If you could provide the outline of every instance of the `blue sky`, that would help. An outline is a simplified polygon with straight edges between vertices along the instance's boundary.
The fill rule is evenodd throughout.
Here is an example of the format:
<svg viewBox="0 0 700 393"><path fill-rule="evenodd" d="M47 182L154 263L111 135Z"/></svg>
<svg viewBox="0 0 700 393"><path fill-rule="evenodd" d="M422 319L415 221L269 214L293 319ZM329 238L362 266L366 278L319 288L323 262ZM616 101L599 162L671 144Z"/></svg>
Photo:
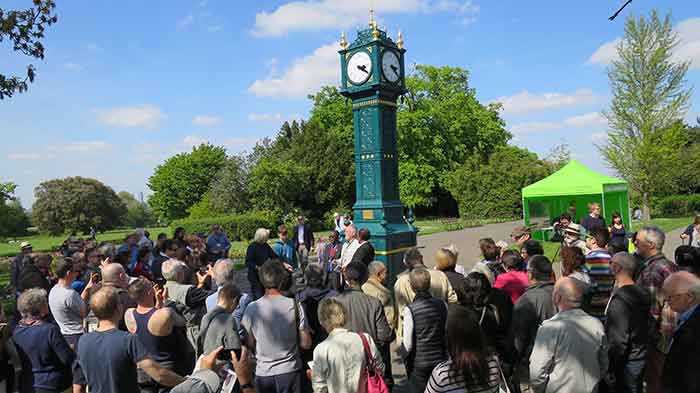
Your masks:
<svg viewBox="0 0 700 393"><path fill-rule="evenodd" d="M338 42L342 30L352 39L359 25L365 26L370 6L376 8L379 22L394 37L400 28L404 36L408 63L460 66L471 72L471 82L482 102L502 101L505 108L502 114L515 137L512 143L545 155L554 144L569 143L574 157L593 168L607 171L593 144L603 142L606 126L599 113L610 103L606 66L614 55L614 40L622 35L624 18L631 13L646 14L656 5L661 13L672 12L672 20L682 40L676 56L693 61L687 78L689 85L696 87L687 119L700 115L700 11L693 0L634 0L613 23L606 19L624 0L612 1L390 0L317 0L283 1L183 0L57 1L58 23L47 30L45 61L33 61L39 73L29 92L0 102L0 181L15 181L21 201L27 207L34 201L33 190L43 180L76 175L98 178L118 191L149 194L146 182L155 166L171 155L204 141L225 145L231 153L248 149L261 137L275 135L282 120L306 117L311 106L305 96L324 84L339 85ZM0 71L21 73L30 60L0 44ZM31 1L9 0L2 3L5 8L26 7Z"/></svg>

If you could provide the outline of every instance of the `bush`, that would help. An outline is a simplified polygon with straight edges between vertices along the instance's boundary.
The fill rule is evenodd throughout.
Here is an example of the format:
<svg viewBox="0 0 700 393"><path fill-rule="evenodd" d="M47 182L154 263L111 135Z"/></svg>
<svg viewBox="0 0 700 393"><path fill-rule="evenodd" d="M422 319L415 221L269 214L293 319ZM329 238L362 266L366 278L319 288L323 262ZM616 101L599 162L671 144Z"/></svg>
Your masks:
<svg viewBox="0 0 700 393"><path fill-rule="evenodd" d="M669 217L685 217L694 215L700 213L700 194L690 194L686 195L673 195L659 198L653 201L652 202L652 213L654 216Z"/></svg>
<svg viewBox="0 0 700 393"><path fill-rule="evenodd" d="M250 212L236 215L225 215L221 216L195 219L185 219L175 220L170 224L172 228L183 227L187 233L209 233L212 225L219 224L224 232L231 241L235 241L248 240L252 239L257 228L264 227L271 230L271 237L276 236L276 228L278 224L273 215L267 212Z"/></svg>

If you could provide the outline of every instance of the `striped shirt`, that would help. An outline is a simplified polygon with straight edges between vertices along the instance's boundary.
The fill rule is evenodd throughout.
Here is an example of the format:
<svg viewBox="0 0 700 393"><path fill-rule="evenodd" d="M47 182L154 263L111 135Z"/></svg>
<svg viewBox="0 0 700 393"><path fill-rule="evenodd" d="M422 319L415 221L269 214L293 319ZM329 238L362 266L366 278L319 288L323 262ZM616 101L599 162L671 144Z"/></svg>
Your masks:
<svg viewBox="0 0 700 393"><path fill-rule="evenodd" d="M488 359L488 385L466 385L461 370L452 370L453 364L452 360L445 361L437 365L432 372L430 379L426 388L425 393L498 393L501 380L500 370L499 369L498 359L495 355Z"/></svg>
<svg viewBox="0 0 700 393"><path fill-rule="evenodd" d="M606 250L592 250L585 257L586 267L593 285L589 308L588 309L589 314L600 319L604 319L606 307L614 286L614 276L611 271L610 266L611 256Z"/></svg>

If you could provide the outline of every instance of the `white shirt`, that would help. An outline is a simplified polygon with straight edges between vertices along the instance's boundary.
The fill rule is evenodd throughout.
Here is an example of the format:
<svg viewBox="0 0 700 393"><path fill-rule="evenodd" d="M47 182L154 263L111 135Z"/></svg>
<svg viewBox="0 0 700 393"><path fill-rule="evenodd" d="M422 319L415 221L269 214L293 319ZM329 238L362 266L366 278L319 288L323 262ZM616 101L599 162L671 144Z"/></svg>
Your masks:
<svg viewBox="0 0 700 393"><path fill-rule="evenodd" d="M304 225L298 225L298 243L300 244L304 244Z"/></svg>
<svg viewBox="0 0 700 393"><path fill-rule="evenodd" d="M349 242L345 242L342 247L340 262L341 267L345 267L351 262L354 255L360 245L359 241L357 239L353 239Z"/></svg>
<svg viewBox="0 0 700 393"><path fill-rule="evenodd" d="M360 380L360 374L365 364L365 355L364 346L358 333L354 333L342 328L336 328L330 332L328 338L319 344L315 349L313 353L312 380L313 392L341 393L357 393ZM371 337L367 334L363 333L368 342L372 356L381 373L385 369L382 359Z"/></svg>

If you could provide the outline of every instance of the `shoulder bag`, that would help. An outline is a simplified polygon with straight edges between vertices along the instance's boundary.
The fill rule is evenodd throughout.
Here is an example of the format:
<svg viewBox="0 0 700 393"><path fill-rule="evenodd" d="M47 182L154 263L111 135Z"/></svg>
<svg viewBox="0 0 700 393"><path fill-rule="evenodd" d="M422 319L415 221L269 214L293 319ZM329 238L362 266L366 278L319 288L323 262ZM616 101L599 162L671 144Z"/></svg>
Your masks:
<svg viewBox="0 0 700 393"><path fill-rule="evenodd" d="M368 340L363 333L358 333L363 343L365 358L365 364L360 375L360 383L358 389L358 393L390 393L381 373L374 361Z"/></svg>

